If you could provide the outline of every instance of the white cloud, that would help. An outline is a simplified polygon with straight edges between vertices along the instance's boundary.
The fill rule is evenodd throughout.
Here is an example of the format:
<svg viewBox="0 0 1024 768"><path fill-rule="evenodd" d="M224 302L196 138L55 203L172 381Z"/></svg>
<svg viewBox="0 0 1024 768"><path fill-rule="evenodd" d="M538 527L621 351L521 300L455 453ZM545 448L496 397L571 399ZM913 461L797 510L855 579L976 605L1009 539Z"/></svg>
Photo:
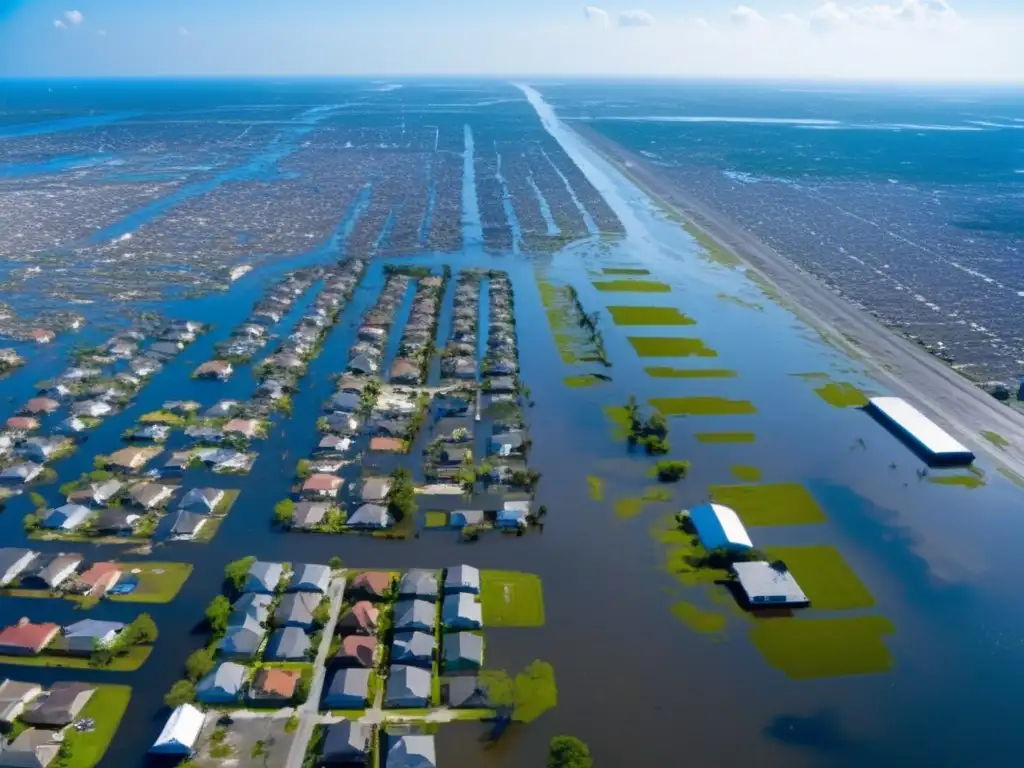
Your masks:
<svg viewBox="0 0 1024 768"><path fill-rule="evenodd" d="M177 31L180 36L188 37L191 33L189 29L183 26L179 26Z"/></svg>
<svg viewBox="0 0 1024 768"><path fill-rule="evenodd" d="M84 20L84 16L79 10L68 10L63 15L65 20L74 25L81 24Z"/></svg>
<svg viewBox="0 0 1024 768"><path fill-rule="evenodd" d="M829 0L810 13L808 20L812 28L818 31L828 31L835 28L843 26L851 21L850 15L835 2Z"/></svg>
<svg viewBox="0 0 1024 768"><path fill-rule="evenodd" d="M619 27L646 27L655 25L655 19L651 14L643 10L629 10L619 13L617 22Z"/></svg>
<svg viewBox="0 0 1024 768"><path fill-rule="evenodd" d="M608 12L601 8L594 6L584 6L584 14L586 19L590 22L605 27L609 26L609 16Z"/></svg>
<svg viewBox="0 0 1024 768"><path fill-rule="evenodd" d="M738 5L730 13L730 18L733 23L739 26L747 26L764 23L766 20L761 14L752 8L744 5Z"/></svg>
<svg viewBox="0 0 1024 768"><path fill-rule="evenodd" d="M66 24L60 19L54 19L52 23L55 28L60 29L66 29Z"/></svg>
<svg viewBox="0 0 1024 768"><path fill-rule="evenodd" d="M878 29L892 30L904 26L925 27L961 22L960 17L947 0L901 0L895 3L883 2L868 4L844 4L834 0L827 0L809 14L808 20L815 31L829 31L848 26L860 26Z"/></svg>

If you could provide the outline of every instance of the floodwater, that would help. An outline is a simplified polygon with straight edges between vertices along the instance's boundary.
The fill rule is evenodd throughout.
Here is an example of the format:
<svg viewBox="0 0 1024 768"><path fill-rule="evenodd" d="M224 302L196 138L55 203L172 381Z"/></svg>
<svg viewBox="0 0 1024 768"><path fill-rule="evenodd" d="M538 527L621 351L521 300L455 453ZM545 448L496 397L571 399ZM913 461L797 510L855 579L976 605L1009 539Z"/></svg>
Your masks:
<svg viewBox="0 0 1024 768"><path fill-rule="evenodd" d="M291 418L278 419L250 476L224 477L189 471L186 484L240 488L242 494L211 544L175 543L158 546L151 559L191 561L196 570L174 603L158 606L100 604L88 617L129 620L144 607L162 630L151 660L134 674L4 667L0 673L27 680L77 679L133 685L133 699L103 766L137 766L168 715L161 697L182 674L183 659L207 640L199 625L205 605L219 591L223 565L246 554L277 560L324 562L336 554L350 567L442 567L464 562L484 568L535 571L543 580L547 621L541 629L487 629L487 666L515 672L538 657L554 665L559 705L531 724L511 727L496 744L484 743L480 725L443 726L438 737L438 763L446 768L542 766L549 738L567 732L585 740L601 766L709 764L783 766L1009 765L1016 762L1017 695L1024 683L1024 616L1011 606L1023 571L1016 545L1023 533L1019 491L984 461L981 488L936 485L919 476L920 462L859 409L834 409L798 373L825 373L873 392L882 392L859 363L843 356L738 270L706 261L690 236L562 126L537 94L530 93L542 119L626 225L622 240L589 239L548 257L485 252L475 239L466 252L374 261L301 385ZM384 286L383 264L400 262L453 269L476 266L507 270L514 283L522 378L533 392L531 465L543 473L537 497L549 510L544 531L519 538L485 534L478 543L461 544L451 532L425 532L410 541L279 533L270 527L273 504L288 494L295 462L315 444L319 407L332 391L331 374L343 370L360 318ZM649 531L667 513L705 500L708 485L733 482L732 465L757 466L764 482L798 482L810 490L828 517L825 524L753 528L756 545L833 544L875 597L876 605L853 614L887 617L896 631L885 638L894 666L884 673L795 681L769 666L748 637L754 621L726 604L714 587L683 587L662 567L666 551ZM109 453L136 417L169 399L194 398L208 405L223 397L244 398L256 384L245 365L227 383L195 382L188 375L246 315L267 286L287 270L310 263L329 263L343 254L350 218L330 246L256 271L234 283L228 294L175 303L173 315L217 324L155 377L126 413L107 420L75 455L56 465L63 481L90 467L94 453ZM653 485L650 457L629 454L601 412L604 406L623 404L631 393L638 398L714 395L753 402L757 414L671 419L671 457L693 461L692 472L672 490L673 502L651 504L630 520L615 516L612 503ZM591 388L568 389L562 379L587 368L562 364L535 284L538 270L552 281L572 282L588 312L613 304L674 306L697 322L684 328L618 327L601 311L612 382ZM640 359L628 341L629 335L697 336L718 353L716 360ZM590 285L602 266L645 268L672 288L669 293L601 293ZM24 615L67 622L83 617L69 602L2 598L0 622ZM644 374L644 365L728 368L738 373L730 379L655 379ZM725 617L721 632L697 632L672 614L672 606L683 602ZM0 516L0 540L22 546L21 518L28 501L19 497ZM739 445L699 443L696 432L752 431L757 441ZM480 233L475 191L464 195L463 228ZM0 383L4 396L24 397L28 370ZM588 475L603 479L603 501L588 496ZM89 558L117 557L121 547L88 548ZM303 309L300 301L277 331L283 334ZM472 180L472 143L467 129L466 178ZM40 544L48 552L74 549L74 545ZM807 620L835 613L811 608ZM42 492L56 502L54 486Z"/></svg>

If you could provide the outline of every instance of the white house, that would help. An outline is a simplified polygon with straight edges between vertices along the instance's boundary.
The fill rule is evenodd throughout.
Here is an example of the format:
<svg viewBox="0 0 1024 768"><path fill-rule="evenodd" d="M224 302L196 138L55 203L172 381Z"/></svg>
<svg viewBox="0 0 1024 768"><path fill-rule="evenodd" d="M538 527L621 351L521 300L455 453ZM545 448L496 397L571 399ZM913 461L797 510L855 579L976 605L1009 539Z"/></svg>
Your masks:
<svg viewBox="0 0 1024 768"><path fill-rule="evenodd" d="M732 568L745 595L750 606L809 605L809 600L792 575L781 563L773 564L763 561L734 563Z"/></svg>
<svg viewBox="0 0 1024 768"><path fill-rule="evenodd" d="M753 548L752 542L746 530L735 511L721 504L708 503L692 508L689 512L689 518L693 524L702 545L709 551L722 548L732 551L745 551Z"/></svg>
<svg viewBox="0 0 1024 768"><path fill-rule="evenodd" d="M178 755L187 756L191 754L205 721L205 714L197 708L189 704L182 704L173 711L160 734L150 749L151 754Z"/></svg>

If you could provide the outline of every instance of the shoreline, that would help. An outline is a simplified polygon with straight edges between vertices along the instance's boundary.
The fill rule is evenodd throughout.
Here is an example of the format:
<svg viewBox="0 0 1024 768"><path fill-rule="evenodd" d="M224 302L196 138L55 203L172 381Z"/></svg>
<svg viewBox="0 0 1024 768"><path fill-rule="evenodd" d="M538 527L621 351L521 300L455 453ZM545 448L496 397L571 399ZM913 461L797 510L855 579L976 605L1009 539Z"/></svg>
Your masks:
<svg viewBox="0 0 1024 768"><path fill-rule="evenodd" d="M796 316L820 332L845 353L865 364L871 377L905 399L980 455L1024 478L1024 415L1000 402L940 360L837 295L825 285L735 223L662 176L647 160L587 127L574 122L562 124L667 211L676 214L699 233L739 259L744 266L772 285ZM984 432L993 433L1009 444L998 446L984 436Z"/></svg>

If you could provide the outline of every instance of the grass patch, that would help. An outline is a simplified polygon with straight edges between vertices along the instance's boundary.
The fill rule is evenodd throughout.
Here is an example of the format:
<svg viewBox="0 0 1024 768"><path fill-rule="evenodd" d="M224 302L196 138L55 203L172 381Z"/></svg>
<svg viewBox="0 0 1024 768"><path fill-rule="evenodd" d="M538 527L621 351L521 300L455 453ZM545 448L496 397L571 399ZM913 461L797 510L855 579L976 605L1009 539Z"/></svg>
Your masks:
<svg viewBox="0 0 1024 768"><path fill-rule="evenodd" d="M710 444L741 443L753 443L757 440L755 434L750 432L706 432L694 434L699 443Z"/></svg>
<svg viewBox="0 0 1024 768"><path fill-rule="evenodd" d="M844 382L830 382L814 389L815 393L823 400L834 407L843 408L862 407L868 404L868 398L861 390L851 384Z"/></svg>
<svg viewBox="0 0 1024 768"><path fill-rule="evenodd" d="M588 492L590 499L594 501L602 501L604 497L603 480L596 476L587 476Z"/></svg>
<svg viewBox="0 0 1024 768"><path fill-rule="evenodd" d="M764 548L765 554L772 560L782 560L792 573L814 608L825 610L849 610L869 607L875 604L873 596L850 567L837 549L830 546L781 546Z"/></svg>
<svg viewBox="0 0 1024 768"><path fill-rule="evenodd" d="M645 489L642 499L645 502L667 502L672 500L672 493L665 488L656 486Z"/></svg>
<svg viewBox="0 0 1024 768"><path fill-rule="evenodd" d="M569 376L564 378L562 383L571 388L581 388L595 386L604 382L607 380L592 374L584 374Z"/></svg>
<svg viewBox="0 0 1024 768"><path fill-rule="evenodd" d="M985 485L984 479L969 473L968 475L949 475L929 476L929 482L936 485L951 486L958 486L970 489L975 489Z"/></svg>
<svg viewBox="0 0 1024 768"><path fill-rule="evenodd" d="M709 357L717 357L717 352L706 346L702 340L694 338L648 337L629 337L629 341L640 357L684 357L688 356Z"/></svg>
<svg viewBox="0 0 1024 768"><path fill-rule="evenodd" d="M37 667L76 669L86 669L99 671L130 672L139 669L148 658L153 650L152 646L132 646L123 654L116 656L109 665L99 666L91 664L89 656L72 656L42 653L36 656L20 656L0 655L0 664Z"/></svg>
<svg viewBox="0 0 1024 768"><path fill-rule="evenodd" d="M628 435L630 427L630 420L626 406L604 406L603 410L607 418L612 421L614 427L613 431L613 435L616 440L625 440Z"/></svg>
<svg viewBox="0 0 1024 768"><path fill-rule="evenodd" d="M610 275L630 275L634 276L641 275L648 275L650 274L649 270L638 268L607 267L602 269L603 274Z"/></svg>
<svg viewBox="0 0 1024 768"><path fill-rule="evenodd" d="M543 592L540 578L535 574L511 571L482 570L481 575L481 596L483 623L485 627L533 627L542 626L545 622Z"/></svg>
<svg viewBox="0 0 1024 768"><path fill-rule="evenodd" d="M648 325L661 326L694 325L696 321L680 312L676 308L664 307L614 306L609 306L607 309L616 325L635 326L644 326Z"/></svg>
<svg viewBox="0 0 1024 768"><path fill-rule="evenodd" d="M650 530L651 536L664 547L664 557L662 569L684 586L710 585L722 580L730 579L730 573L725 570L710 568L697 564L703 561L707 553L696 537L681 529L673 514L669 514L654 525Z"/></svg>
<svg viewBox="0 0 1024 768"><path fill-rule="evenodd" d="M697 378L733 378L737 376L737 371L726 369L683 369L668 367L655 366L644 368L645 373L654 378L684 379Z"/></svg>
<svg viewBox="0 0 1024 768"><path fill-rule="evenodd" d="M193 565L189 563L169 562L137 563L120 563L126 572L138 577L138 585L133 593L125 595L109 595L108 599L120 602L160 603L168 603L174 599L192 572Z"/></svg>
<svg viewBox="0 0 1024 768"><path fill-rule="evenodd" d="M781 619L756 621L750 633L751 640L772 667L797 680L887 672L893 667L893 659L883 640L884 635L895 633L895 627L887 618L876 616L830 619Z"/></svg>
<svg viewBox="0 0 1024 768"><path fill-rule="evenodd" d="M661 282L649 280L627 279L620 279L618 280L608 280L594 281L593 284L596 289L603 292L633 292L664 293L672 291L670 286Z"/></svg>
<svg viewBox="0 0 1024 768"><path fill-rule="evenodd" d="M735 400L714 396L697 396L695 397L655 398L649 400L649 404L665 416L687 416L704 415L708 416L731 415L748 415L757 413L756 407L747 400Z"/></svg>
<svg viewBox="0 0 1024 768"><path fill-rule="evenodd" d="M91 768L100 762L115 734L131 697L131 687L122 685L100 685L95 691L76 719L92 719L96 725L92 731L80 732L69 729L65 731L65 738L70 741L70 758L62 765L66 768Z"/></svg>
<svg viewBox="0 0 1024 768"><path fill-rule="evenodd" d="M623 519L630 519L639 515L642 511L645 502L643 498L623 498L615 501L613 507L616 517Z"/></svg>
<svg viewBox="0 0 1024 768"><path fill-rule="evenodd" d="M709 492L715 502L733 508L744 523L749 526L792 525L822 523L827 519L813 496L800 484L764 484L760 485L718 485L709 487Z"/></svg>
<svg viewBox="0 0 1024 768"><path fill-rule="evenodd" d="M172 427L179 428L187 425L187 419L173 412L159 409L142 415L139 419L139 423L148 424L152 423L163 424Z"/></svg>
<svg viewBox="0 0 1024 768"><path fill-rule="evenodd" d="M684 601L680 601L673 604L670 609L673 616L682 621L692 630L701 633L720 633L725 629L726 615L715 611L705 611L690 603Z"/></svg>
<svg viewBox="0 0 1024 768"><path fill-rule="evenodd" d="M1006 448L1011 446L1011 442L1001 435L993 431L985 430L980 433L983 438L998 448Z"/></svg>
<svg viewBox="0 0 1024 768"><path fill-rule="evenodd" d="M761 470L757 467L746 465L733 465L730 470L736 478L745 482L756 482L760 480L762 475Z"/></svg>
<svg viewBox="0 0 1024 768"><path fill-rule="evenodd" d="M1000 467L996 470L1007 479L1019 487L1024 488L1024 476L1010 469L1004 467Z"/></svg>
<svg viewBox="0 0 1024 768"><path fill-rule="evenodd" d="M719 245L716 241L688 221L682 220L682 228L695 239L700 247L700 255L709 261L731 268L744 267L744 262L735 254Z"/></svg>
<svg viewBox="0 0 1024 768"><path fill-rule="evenodd" d="M448 526L448 514L443 511L425 511L425 528L442 528Z"/></svg>

